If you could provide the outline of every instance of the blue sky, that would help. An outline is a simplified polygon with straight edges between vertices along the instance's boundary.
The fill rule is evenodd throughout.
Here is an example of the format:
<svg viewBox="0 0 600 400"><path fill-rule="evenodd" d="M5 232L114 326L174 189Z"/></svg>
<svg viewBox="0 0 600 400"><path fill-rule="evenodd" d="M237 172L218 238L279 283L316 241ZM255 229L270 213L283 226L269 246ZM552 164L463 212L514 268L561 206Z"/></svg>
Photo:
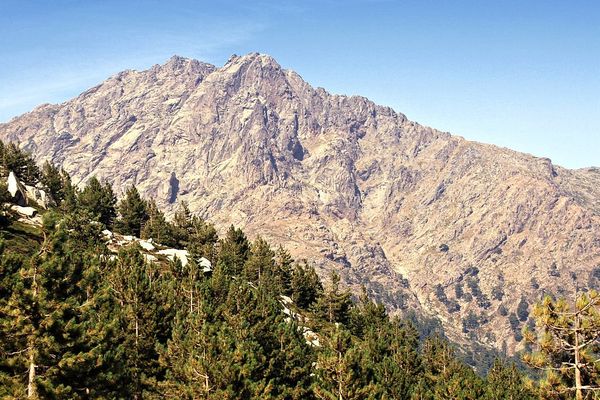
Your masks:
<svg viewBox="0 0 600 400"><path fill-rule="evenodd" d="M406 114L412 120L474 140L497 144L552 159L557 164L573 168L600 165L600 1L565 1L441 1L334 0L306 1L164 1L0 0L0 123L43 103L63 102L122 69L145 69L176 54L221 65L232 55L256 51L273 55L284 67L294 69L312 85L323 87L334 93L363 95Z"/></svg>

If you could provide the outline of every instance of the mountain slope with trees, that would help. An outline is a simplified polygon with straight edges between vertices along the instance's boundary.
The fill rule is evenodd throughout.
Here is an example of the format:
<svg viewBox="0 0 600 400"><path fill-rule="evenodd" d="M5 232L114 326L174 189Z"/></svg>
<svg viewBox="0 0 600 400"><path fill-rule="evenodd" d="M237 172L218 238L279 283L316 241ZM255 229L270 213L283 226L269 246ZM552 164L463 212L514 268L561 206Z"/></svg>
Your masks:
<svg viewBox="0 0 600 400"><path fill-rule="evenodd" d="M21 243L8 237L24 219L5 210L2 220L0 250L0 394L3 398L108 399L116 398L259 399L558 399L570 399L572 376L564 372L559 381L554 370L541 382L533 381L505 360L498 359L484 377L458 359L452 346L439 335L421 336L410 320L389 316L384 306L371 300L365 290L355 302L349 291L339 286L340 277L333 271L324 285L309 262L296 263L284 248L274 249L260 237L251 242L241 230L232 227L219 239L213 226L189 211L184 203L169 221L153 202L144 200L134 186L118 202L110 185L91 179L81 191L73 187L69 175L49 165L31 177L46 191L62 194L48 210L39 210L44 217L28 231L36 239ZM187 262L144 258L140 242L124 243L116 252L107 245L108 228L123 233L140 232L144 237L160 234L175 247L189 251ZM586 342L584 363L598 356L598 293L590 292L577 303L581 339ZM549 299L535 310L541 327L570 329L572 324L561 319L566 306L553 307ZM598 365L585 365L585 375L575 380L587 396L600 382ZM525 360L569 359L568 353L545 346L545 359L534 353ZM200 258L209 259L212 268L202 268ZM535 343L535 335L526 331L528 338Z"/></svg>
<svg viewBox="0 0 600 400"><path fill-rule="evenodd" d="M211 222L222 233L233 223L252 237L260 236L289 250L295 259L313 259L322 279L334 268L343 282L358 291L363 284L371 297L406 315L412 310L438 317L448 335L461 344L478 343L512 352L523 347L521 328L526 325L532 306L545 293L572 297L577 287L598 286L600 251L600 173L598 169L570 170L554 165L550 160L465 140L415 123L390 108L379 106L362 97L337 96L309 85L294 71L285 70L270 56L255 54L233 57L221 68L177 56L146 71L123 71L64 104L43 106L0 126L0 138L17 142L41 161L48 160L71 174L74 184L83 187L93 176L110 183L119 196L134 184L142 197L152 199L171 217L183 200L192 212Z"/></svg>

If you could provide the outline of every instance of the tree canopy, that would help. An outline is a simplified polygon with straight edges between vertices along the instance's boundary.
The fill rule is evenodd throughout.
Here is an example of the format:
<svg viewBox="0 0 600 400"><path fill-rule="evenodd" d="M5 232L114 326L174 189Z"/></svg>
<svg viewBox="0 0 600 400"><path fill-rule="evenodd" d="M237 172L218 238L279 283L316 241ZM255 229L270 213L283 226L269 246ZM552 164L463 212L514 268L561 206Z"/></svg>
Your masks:
<svg viewBox="0 0 600 400"><path fill-rule="evenodd" d="M527 330L523 333L532 350L524 358L528 364L547 373L542 380L536 380L506 359L497 359L487 374L481 376L459 358L457 348L444 338L434 321L413 313L404 318L389 315L384 306L372 300L365 289L357 296L341 283L338 271L325 271L330 277L323 285L316 265L305 259L297 263L281 245L274 249L263 237L250 238L241 229L231 226L220 238L215 227L182 204L170 221L154 202L144 199L133 185L118 203L110 184L91 177L81 191L73 186L67 173L47 163L42 169L41 178L18 147L1 145L0 152L4 164L33 179L40 179L57 201L56 207L44 212L42 225L29 228L27 240L16 241L3 238L10 220L0 227L0 398L108 399L119 398L146 399L170 398L197 399L524 399L597 399L599 380L600 295L594 291L583 293L573 302L548 297L536 306L521 300L512 319L517 327L531 312L536 322L535 331ZM108 246L101 231L108 226L123 234L153 239L155 245L189 250L188 262L145 257L137 241L116 249ZM479 321L477 314L464 319L467 330ZM485 302L474 279L470 281L471 291ZM210 271L201 266L202 257L212 262ZM439 287L438 300L447 301L445 292Z"/></svg>

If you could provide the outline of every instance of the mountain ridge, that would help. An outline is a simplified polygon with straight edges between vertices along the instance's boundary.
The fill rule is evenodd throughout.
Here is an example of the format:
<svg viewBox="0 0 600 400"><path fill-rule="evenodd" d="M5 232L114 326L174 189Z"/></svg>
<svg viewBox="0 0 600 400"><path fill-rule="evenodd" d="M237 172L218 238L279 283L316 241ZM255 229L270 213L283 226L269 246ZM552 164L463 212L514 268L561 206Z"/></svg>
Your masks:
<svg viewBox="0 0 600 400"><path fill-rule="evenodd" d="M295 257L315 260L322 274L332 268L338 270L350 286L366 285L377 299L396 309L421 308L441 318L450 335L458 342L475 331L474 340L500 347L504 341L511 350L519 347L508 315L500 315L501 306L513 311L524 297L531 305L541 290L573 292L581 282L590 280L600 263L600 175L595 168L572 170L553 165L551 161L492 145L477 143L415 123L389 107L379 106L362 96L333 95L321 88L313 88L296 73L282 68L272 57L254 52L245 56L232 56L221 68L178 56L144 71L123 71L63 104L41 106L0 126L0 139L18 141L27 150L64 167L78 183L96 175L122 190L135 183L140 191L171 211L178 201L187 201L191 209L223 229L232 223L287 247ZM473 312L479 321L476 329L465 329L465 322ZM472 300L457 295L461 281ZM505 294L493 298L494 288L501 286Z"/></svg>

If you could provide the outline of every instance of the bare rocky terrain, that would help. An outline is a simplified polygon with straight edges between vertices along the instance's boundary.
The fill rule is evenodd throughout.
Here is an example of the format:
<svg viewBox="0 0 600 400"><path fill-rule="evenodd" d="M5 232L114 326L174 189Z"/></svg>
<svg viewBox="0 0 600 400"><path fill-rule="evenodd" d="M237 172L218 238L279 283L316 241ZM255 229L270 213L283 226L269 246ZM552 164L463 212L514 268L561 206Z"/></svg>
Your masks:
<svg viewBox="0 0 600 400"><path fill-rule="evenodd" d="M357 288L364 283L373 296L395 310L417 309L440 318L449 336L459 342L476 341L512 351L519 346L517 333L525 321L527 308L545 293L572 296L576 288L600 287L600 168L570 170L555 165L547 159L470 141L420 125L389 108L379 106L365 98L334 95L306 83L297 73L284 69L269 56L254 53L242 57L234 56L221 68L179 56L145 71L123 71L66 103L41 106L0 126L0 139L18 142L42 161L47 159L65 168L79 183L94 175L112 183L119 191L134 183L142 193L172 212L180 200L221 229L233 224L288 248L297 259L306 258L317 263L321 274L336 268L348 285Z"/></svg>

